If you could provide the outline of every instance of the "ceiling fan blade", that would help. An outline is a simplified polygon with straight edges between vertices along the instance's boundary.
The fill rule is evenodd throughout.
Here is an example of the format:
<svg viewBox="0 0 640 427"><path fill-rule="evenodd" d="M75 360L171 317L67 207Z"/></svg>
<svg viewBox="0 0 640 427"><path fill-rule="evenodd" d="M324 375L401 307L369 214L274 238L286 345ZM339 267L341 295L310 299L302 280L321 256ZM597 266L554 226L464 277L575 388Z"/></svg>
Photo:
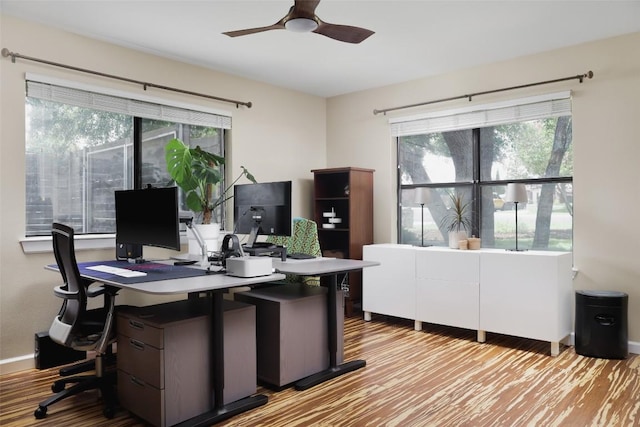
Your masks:
<svg viewBox="0 0 640 427"><path fill-rule="evenodd" d="M345 25L341 25L326 23L318 19L319 25L317 29L312 32L320 34L333 39L344 42L356 44L362 42L376 32L364 28Z"/></svg>
<svg viewBox="0 0 640 427"><path fill-rule="evenodd" d="M232 31L224 32L222 33L230 37L235 37L247 35L267 31L272 30L285 29L284 23L280 22L269 26L259 27L248 29Z"/></svg>
<svg viewBox="0 0 640 427"><path fill-rule="evenodd" d="M320 2L320 0L295 0L294 5L290 13L294 16L299 17L308 17L312 18L315 14L315 10Z"/></svg>

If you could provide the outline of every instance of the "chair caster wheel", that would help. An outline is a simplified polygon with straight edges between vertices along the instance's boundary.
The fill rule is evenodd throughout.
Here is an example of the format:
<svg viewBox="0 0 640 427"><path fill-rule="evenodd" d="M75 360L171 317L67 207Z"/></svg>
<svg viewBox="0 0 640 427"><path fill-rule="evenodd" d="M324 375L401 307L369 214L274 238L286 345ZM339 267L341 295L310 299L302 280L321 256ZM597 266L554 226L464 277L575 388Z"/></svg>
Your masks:
<svg viewBox="0 0 640 427"><path fill-rule="evenodd" d="M105 407L103 410L103 414L107 419L111 419L114 418L115 414L115 408L110 406L109 407Z"/></svg>
<svg viewBox="0 0 640 427"><path fill-rule="evenodd" d="M64 390L65 389L65 385L64 383L54 382L51 387L51 389L53 393L57 393Z"/></svg>
<svg viewBox="0 0 640 427"><path fill-rule="evenodd" d="M34 412L34 417L37 419L42 419L46 417L47 409L47 407L38 407Z"/></svg>

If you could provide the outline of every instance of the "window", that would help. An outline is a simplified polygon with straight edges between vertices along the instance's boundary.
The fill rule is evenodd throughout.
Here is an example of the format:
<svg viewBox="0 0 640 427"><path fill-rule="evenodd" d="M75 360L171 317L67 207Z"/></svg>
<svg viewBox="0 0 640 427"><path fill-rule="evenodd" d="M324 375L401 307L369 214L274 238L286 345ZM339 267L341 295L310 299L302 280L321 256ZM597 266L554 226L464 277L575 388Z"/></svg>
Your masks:
<svg viewBox="0 0 640 427"><path fill-rule="evenodd" d="M52 221L59 221L72 225L78 234L115 233L115 213L114 190L173 185L165 167L164 145L172 138L179 138L191 147L198 146L224 157L224 133L230 126L230 118L207 113L106 95L28 80L26 106L26 236L49 235ZM223 221L224 208L216 213Z"/></svg>
<svg viewBox="0 0 640 427"><path fill-rule="evenodd" d="M506 106L486 106L481 110L471 110L431 117L392 122L392 130L397 137L399 182L398 234L400 243L415 244L445 245L449 242L446 220L451 209L451 195L459 195L470 208L468 212L472 227L466 234L482 237L482 247L497 248L515 248L515 204L505 200L506 185L511 182L520 182L526 185L528 201L518 204L518 245L523 248L549 250L572 250L573 198L572 186L573 160L570 102L568 94L555 94L545 99L521 100ZM428 187L430 196L423 208L414 201L415 188Z"/></svg>

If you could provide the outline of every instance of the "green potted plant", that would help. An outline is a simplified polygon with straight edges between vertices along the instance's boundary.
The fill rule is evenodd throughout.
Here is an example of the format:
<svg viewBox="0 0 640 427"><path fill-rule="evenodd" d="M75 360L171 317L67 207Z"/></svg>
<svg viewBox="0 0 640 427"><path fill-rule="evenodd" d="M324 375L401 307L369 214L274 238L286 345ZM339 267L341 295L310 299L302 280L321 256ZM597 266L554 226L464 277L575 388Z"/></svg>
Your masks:
<svg viewBox="0 0 640 427"><path fill-rule="evenodd" d="M451 205L441 222L441 226L448 231L449 247L456 249L459 247L459 241L467 238L467 231L471 230L472 224L470 216L471 214L472 200L465 201L464 196L457 192L455 193L449 193Z"/></svg>
<svg viewBox="0 0 640 427"><path fill-rule="evenodd" d="M185 193L187 207L194 212L202 214L201 225L211 224L211 227L202 227L199 223L198 228L205 240L217 240L220 227L216 213L216 208L234 196L228 192L244 176L251 182L256 183L254 176L242 165L240 175L229 185L221 191L217 188L223 178L220 168L224 163L224 158L204 150L199 146L191 148L178 139L174 138L165 145L165 157L167 170L173 180ZM211 250L218 242L208 242Z"/></svg>

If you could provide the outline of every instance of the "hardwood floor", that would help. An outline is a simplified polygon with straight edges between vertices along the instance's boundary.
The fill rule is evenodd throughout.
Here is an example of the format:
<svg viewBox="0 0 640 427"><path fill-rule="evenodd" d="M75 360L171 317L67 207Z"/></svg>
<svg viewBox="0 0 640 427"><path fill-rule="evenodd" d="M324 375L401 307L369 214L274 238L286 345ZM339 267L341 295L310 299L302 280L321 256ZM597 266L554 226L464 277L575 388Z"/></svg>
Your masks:
<svg viewBox="0 0 640 427"><path fill-rule="evenodd" d="M640 426L640 356L632 355L627 360L609 360L583 357L575 353L573 347L562 347L559 357L550 357L548 343L489 334L486 343L476 343L474 331L426 325L426 330L415 332L411 322L375 315L372 322L365 322L359 318L347 318L345 322L345 360L366 359L367 367L305 391L290 388L276 392L259 387L259 392L269 396L268 404L218 424L224 426L513 426ZM31 370L0 377L0 426L145 426L143 422L120 409L113 420L104 419L94 393L87 393L52 406L45 420L35 420L32 414L38 402L50 394L50 386L58 371L54 369L40 371Z"/></svg>

